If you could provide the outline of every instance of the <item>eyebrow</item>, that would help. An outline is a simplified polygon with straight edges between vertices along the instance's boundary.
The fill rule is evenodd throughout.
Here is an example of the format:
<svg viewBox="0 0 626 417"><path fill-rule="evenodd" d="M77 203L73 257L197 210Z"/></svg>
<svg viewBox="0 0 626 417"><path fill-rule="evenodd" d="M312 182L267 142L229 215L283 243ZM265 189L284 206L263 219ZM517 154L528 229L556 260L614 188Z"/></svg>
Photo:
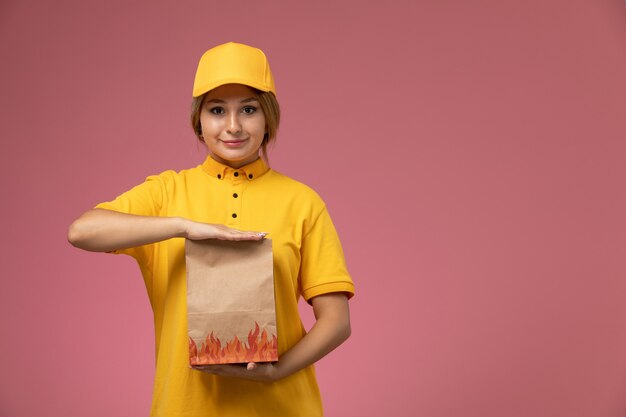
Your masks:
<svg viewBox="0 0 626 417"><path fill-rule="evenodd" d="M256 97L250 97L240 101L240 103L246 103L254 101L258 101ZM220 99L215 98L207 101L207 103L224 103L226 102Z"/></svg>

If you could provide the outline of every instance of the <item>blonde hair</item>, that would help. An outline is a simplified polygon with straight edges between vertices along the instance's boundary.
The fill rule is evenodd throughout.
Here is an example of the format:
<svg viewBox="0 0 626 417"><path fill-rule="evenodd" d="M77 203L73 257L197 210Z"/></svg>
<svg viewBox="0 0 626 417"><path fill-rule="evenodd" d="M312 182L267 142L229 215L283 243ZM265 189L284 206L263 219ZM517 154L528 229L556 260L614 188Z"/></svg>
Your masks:
<svg viewBox="0 0 626 417"><path fill-rule="evenodd" d="M264 92L254 89L253 90L265 117L267 133L265 135L261 145L263 158L268 161L267 150L267 145L276 141L277 133L280 121L280 108L277 100L275 96L272 92ZM204 142L200 120L200 114L205 97L209 93L206 93L198 97L193 98L191 106L190 121L195 134L200 142Z"/></svg>

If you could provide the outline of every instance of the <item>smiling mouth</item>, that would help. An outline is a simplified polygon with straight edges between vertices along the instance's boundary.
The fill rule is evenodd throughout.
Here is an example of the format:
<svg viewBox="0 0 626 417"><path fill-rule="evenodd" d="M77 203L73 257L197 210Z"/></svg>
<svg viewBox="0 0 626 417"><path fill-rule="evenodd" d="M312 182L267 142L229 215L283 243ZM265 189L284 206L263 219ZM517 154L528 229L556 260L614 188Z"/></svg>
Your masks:
<svg viewBox="0 0 626 417"><path fill-rule="evenodd" d="M230 147L235 147L240 145L244 143L248 139L240 139L236 140L222 140L223 144Z"/></svg>

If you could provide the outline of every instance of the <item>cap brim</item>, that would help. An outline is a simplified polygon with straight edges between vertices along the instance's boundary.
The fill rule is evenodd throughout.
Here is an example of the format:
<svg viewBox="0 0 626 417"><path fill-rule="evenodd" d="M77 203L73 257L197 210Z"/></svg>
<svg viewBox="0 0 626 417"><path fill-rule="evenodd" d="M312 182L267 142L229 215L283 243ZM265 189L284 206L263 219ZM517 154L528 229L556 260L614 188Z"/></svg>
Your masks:
<svg viewBox="0 0 626 417"><path fill-rule="evenodd" d="M264 92L271 92L275 94L276 93L267 86L240 80L240 79L233 78L231 79L226 79L215 82L195 88L193 92L193 98L198 97L210 91L223 85L230 84L240 84L248 86Z"/></svg>

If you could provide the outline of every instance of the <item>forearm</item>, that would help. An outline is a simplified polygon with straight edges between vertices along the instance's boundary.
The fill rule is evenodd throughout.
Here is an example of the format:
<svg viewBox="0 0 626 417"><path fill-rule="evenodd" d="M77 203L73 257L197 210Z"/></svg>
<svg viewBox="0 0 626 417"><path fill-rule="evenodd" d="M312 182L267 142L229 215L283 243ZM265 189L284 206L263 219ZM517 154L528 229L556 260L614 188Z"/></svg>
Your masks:
<svg viewBox="0 0 626 417"><path fill-rule="evenodd" d="M185 235L185 220L178 217L160 217L140 216L101 209L93 209L86 212L72 223L68 232L68 241L74 246L85 250L99 252L108 252L112 250L138 246L168 239L174 237L181 237Z"/></svg>
<svg viewBox="0 0 626 417"><path fill-rule="evenodd" d="M347 297L342 293L323 295L323 299L313 300L317 319L310 331L294 346L279 358L279 362L276 364L279 378L284 378L314 363L329 353L345 341L351 333L349 313Z"/></svg>
<svg viewBox="0 0 626 417"><path fill-rule="evenodd" d="M249 363L246 368L235 365L194 365L193 369L217 375L241 378L263 382L272 382L286 377L310 365L323 357L337 347L351 335L348 300L344 293L330 293L313 298L312 302L316 318L316 322L310 331L295 345L289 350L280 356L279 360L276 364L268 363Z"/></svg>

